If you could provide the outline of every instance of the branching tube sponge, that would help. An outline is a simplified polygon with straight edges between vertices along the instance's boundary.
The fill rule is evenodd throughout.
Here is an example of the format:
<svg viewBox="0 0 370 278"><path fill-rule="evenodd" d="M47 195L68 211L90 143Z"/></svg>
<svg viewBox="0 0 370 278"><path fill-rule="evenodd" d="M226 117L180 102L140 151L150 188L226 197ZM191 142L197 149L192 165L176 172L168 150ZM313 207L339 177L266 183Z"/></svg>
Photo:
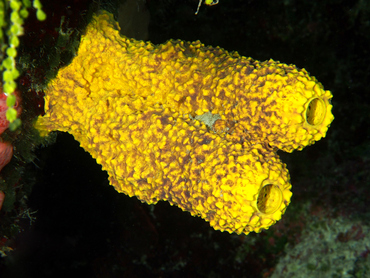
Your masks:
<svg viewBox="0 0 370 278"><path fill-rule="evenodd" d="M192 43L173 39L161 45L156 45L119 36L119 27L110 14L103 12L93 18L82 38L78 53L71 64L60 70L56 78L50 82L45 93L45 115L38 118L35 126L43 135L55 129L71 133L109 175L109 182L119 191L149 203L164 200L208 221L212 227L224 231L240 233L259 232L279 220L289 204L292 193L288 171L277 155L275 150L280 149L290 152L295 149L301 149L324 137L333 117L331 113L331 93L305 71L292 66L273 61L259 62L219 48L205 46L198 41Z"/></svg>

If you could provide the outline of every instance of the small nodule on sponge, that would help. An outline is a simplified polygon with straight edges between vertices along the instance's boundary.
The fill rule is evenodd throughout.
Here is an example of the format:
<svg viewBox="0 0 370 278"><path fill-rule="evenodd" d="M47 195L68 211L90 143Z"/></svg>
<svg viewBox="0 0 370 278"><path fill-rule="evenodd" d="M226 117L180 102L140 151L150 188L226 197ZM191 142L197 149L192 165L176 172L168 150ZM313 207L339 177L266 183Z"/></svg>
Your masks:
<svg viewBox="0 0 370 278"><path fill-rule="evenodd" d="M266 185L262 187L259 193L257 201L257 207L260 212L266 214L272 214L278 210L282 202L283 198L282 193L279 187L276 185L269 183L266 184Z"/></svg>

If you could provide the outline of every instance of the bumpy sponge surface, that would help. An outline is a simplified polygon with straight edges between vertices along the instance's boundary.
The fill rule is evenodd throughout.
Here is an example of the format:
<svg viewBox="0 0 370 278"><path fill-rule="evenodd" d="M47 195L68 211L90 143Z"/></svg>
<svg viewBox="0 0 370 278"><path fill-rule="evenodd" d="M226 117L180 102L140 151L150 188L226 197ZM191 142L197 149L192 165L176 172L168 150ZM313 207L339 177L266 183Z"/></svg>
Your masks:
<svg viewBox="0 0 370 278"><path fill-rule="evenodd" d="M259 232L263 228L267 228L281 218L290 201L291 193L288 172L275 153L277 148L290 152L295 149L301 149L324 137L333 117L331 113L331 93L305 71L275 61L259 62L219 48L207 47L199 42L170 41L161 45L121 37L118 32L119 27L110 14L104 12L93 19L82 38L78 54L69 65L59 71L58 76L51 81L45 94L45 115L37 120L36 127L44 134L54 130L70 132L108 173L111 184L119 191L149 203L165 200L207 220L216 229L239 233Z"/></svg>

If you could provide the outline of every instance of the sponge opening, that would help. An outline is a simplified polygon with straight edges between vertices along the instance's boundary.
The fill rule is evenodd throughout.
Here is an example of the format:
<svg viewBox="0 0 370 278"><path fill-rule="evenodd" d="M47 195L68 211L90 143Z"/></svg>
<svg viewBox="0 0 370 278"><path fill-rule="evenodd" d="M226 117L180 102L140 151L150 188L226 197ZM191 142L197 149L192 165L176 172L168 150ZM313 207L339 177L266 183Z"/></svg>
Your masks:
<svg viewBox="0 0 370 278"><path fill-rule="evenodd" d="M282 202L283 196L282 192L278 186L274 184L270 183L266 183L261 189L258 195L257 202L257 207L260 212L266 214L272 214L278 210L279 209Z"/></svg>
<svg viewBox="0 0 370 278"><path fill-rule="evenodd" d="M307 123L313 126L314 126L318 125L322 123L324 119L326 111L326 107L325 103L322 99L318 98L312 98L308 104L306 111L306 119Z"/></svg>

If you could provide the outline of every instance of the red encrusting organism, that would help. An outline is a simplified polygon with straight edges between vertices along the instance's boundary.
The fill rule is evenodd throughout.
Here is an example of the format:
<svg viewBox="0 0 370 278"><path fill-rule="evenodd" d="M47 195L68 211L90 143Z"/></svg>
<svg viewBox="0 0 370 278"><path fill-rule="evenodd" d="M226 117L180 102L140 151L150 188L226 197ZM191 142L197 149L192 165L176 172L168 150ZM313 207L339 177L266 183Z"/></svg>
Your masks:
<svg viewBox="0 0 370 278"><path fill-rule="evenodd" d="M6 117L6 112L8 108L7 104L6 103L7 96L3 92L1 85L0 87L0 136L9 126L9 122ZM13 155L13 146L8 142L4 142L0 137L0 172L3 168L3 167L9 163ZM15 104L14 107L17 111L17 117L19 117L21 113L21 109L20 102L21 101L19 92L15 90L14 94L16 95L16 99L17 99ZM0 193L0 211L2 206L5 196L5 195L1 190Z"/></svg>
<svg viewBox="0 0 370 278"><path fill-rule="evenodd" d="M9 163L13 155L13 146L8 142L4 142L0 141L0 171L1 171L3 167Z"/></svg>

